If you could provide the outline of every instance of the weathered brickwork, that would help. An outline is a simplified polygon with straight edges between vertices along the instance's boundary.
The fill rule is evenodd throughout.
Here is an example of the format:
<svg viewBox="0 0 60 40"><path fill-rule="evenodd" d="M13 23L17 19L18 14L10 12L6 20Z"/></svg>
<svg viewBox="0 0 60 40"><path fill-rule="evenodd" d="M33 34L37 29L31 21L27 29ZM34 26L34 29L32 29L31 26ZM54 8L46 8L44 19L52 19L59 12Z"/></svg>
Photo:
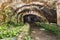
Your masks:
<svg viewBox="0 0 60 40"><path fill-rule="evenodd" d="M56 6L57 10L57 23L60 27L60 0L57 0Z"/></svg>

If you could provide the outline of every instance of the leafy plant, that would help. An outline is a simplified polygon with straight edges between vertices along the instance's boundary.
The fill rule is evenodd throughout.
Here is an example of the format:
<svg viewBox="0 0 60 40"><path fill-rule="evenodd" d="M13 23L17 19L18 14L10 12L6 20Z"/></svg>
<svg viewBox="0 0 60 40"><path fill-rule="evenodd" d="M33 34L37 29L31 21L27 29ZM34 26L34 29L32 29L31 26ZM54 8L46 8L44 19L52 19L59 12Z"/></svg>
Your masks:
<svg viewBox="0 0 60 40"><path fill-rule="evenodd" d="M19 26L15 27L12 25L11 24L9 28L8 24L2 24L4 25L0 26L0 39L8 37L14 37L18 35L19 33L20 35L20 31L21 27L22 27L24 26Z"/></svg>

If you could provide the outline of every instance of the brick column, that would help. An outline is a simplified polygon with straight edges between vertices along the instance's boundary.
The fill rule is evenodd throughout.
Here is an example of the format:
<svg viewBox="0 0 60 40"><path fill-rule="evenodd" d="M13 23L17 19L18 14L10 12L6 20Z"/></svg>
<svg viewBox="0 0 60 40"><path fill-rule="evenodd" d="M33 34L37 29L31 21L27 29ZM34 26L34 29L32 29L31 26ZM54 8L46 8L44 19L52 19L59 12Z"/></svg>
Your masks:
<svg viewBox="0 0 60 40"><path fill-rule="evenodd" d="M60 0L57 0L56 4L57 12L57 23L60 27Z"/></svg>

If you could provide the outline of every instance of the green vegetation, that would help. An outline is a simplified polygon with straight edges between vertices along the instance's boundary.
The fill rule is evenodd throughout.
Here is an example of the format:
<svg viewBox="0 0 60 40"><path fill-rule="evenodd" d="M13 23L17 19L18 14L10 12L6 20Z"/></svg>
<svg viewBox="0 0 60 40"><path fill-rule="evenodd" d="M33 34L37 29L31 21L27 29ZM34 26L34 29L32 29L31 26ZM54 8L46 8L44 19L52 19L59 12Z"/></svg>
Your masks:
<svg viewBox="0 0 60 40"><path fill-rule="evenodd" d="M12 8L8 6L8 7L5 8L0 10L0 15L1 17L0 17L0 39L4 39L4 38L13 38L13 37L18 37L19 35L21 35L21 32L23 35L22 35L23 39L25 39L25 40L31 40L31 38L29 34L30 32L29 32L29 25L24 26L24 24L22 22L20 22L20 20L18 21L18 19L16 18L16 15L14 15L14 13L13 13L14 11L13 8ZM18 21L18 22L17 21Z"/></svg>
<svg viewBox="0 0 60 40"><path fill-rule="evenodd" d="M21 27L23 27L23 25L21 26L17 25L19 26L8 25L7 23L0 26L0 39L8 37L14 37L18 35L19 33L20 35L20 31Z"/></svg>
<svg viewBox="0 0 60 40"><path fill-rule="evenodd" d="M22 39L23 40L32 40L31 36L30 35L30 28L29 24L25 24L24 27L21 28L20 30L21 30L23 35L21 36L23 36ZM21 35L21 34L20 33L20 35Z"/></svg>
<svg viewBox="0 0 60 40"><path fill-rule="evenodd" d="M60 29L59 29L57 24L53 24L52 22L52 24L42 23L38 23L38 25L46 30L55 34L60 35Z"/></svg>
<svg viewBox="0 0 60 40"><path fill-rule="evenodd" d="M22 36L22 40L32 40L29 33L31 31L29 30L30 28L29 24L26 24L25 25L21 23L19 23L18 25L15 25L15 24L9 24L9 23L6 23L0 26L0 39L5 39L5 38L8 38L9 39L10 38L16 37L16 38L21 35ZM21 35L22 34L22 35Z"/></svg>
<svg viewBox="0 0 60 40"><path fill-rule="evenodd" d="M26 38L25 36L25 40L32 40L31 36L27 36Z"/></svg>

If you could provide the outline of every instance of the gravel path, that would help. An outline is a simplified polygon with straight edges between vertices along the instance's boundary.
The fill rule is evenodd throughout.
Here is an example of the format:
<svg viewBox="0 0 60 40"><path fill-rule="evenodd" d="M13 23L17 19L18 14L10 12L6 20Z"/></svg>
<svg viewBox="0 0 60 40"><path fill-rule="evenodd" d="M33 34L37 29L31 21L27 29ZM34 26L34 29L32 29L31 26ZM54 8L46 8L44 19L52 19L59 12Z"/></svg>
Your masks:
<svg viewBox="0 0 60 40"><path fill-rule="evenodd" d="M31 37L35 40L60 40L60 37L49 32L43 29L42 29L35 24L32 24L30 25L31 29Z"/></svg>

